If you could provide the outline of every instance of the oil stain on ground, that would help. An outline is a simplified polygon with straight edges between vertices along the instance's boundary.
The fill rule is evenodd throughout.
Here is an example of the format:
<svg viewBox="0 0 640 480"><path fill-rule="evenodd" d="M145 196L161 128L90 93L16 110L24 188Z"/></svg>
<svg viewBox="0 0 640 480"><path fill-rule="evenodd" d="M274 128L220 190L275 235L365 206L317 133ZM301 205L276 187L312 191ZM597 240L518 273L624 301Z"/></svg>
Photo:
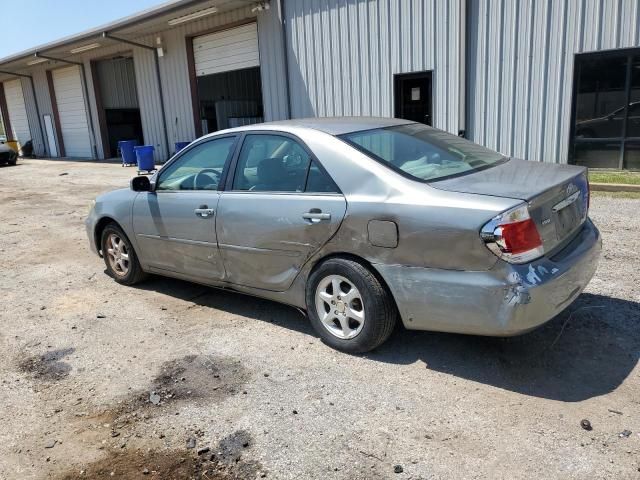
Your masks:
<svg viewBox="0 0 640 480"><path fill-rule="evenodd" d="M66 357L75 352L75 348L67 348L50 351L40 355L28 356L19 361L18 368L23 372L38 380L49 381L51 382L60 380L68 375L71 370L71 366L62 360Z"/></svg>
<svg viewBox="0 0 640 480"><path fill-rule="evenodd" d="M59 480L73 480L77 479L92 480L115 478L127 479L150 478L157 480L189 479L204 480L239 480L259 478L268 476L260 463L243 458L243 453L250 449L252 441L249 433L241 430L233 433L220 441L213 454L204 455L191 452L175 450L111 450L106 457L82 468L76 468L74 472L63 474Z"/></svg>
<svg viewBox="0 0 640 480"><path fill-rule="evenodd" d="M107 410L97 414L117 423L131 423L140 418L141 414L149 416L160 412L164 413L166 407L183 402L195 403L204 402L210 403L219 402L240 392L249 377L249 373L239 361L228 357L209 355L190 355L165 362L148 388L143 391L138 391Z"/></svg>

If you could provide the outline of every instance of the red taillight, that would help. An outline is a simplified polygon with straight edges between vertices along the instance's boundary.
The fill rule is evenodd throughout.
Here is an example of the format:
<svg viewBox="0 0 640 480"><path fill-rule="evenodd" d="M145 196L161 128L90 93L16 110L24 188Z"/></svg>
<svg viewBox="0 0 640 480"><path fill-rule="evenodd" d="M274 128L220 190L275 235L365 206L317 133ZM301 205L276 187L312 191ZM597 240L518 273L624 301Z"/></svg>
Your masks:
<svg viewBox="0 0 640 480"><path fill-rule="evenodd" d="M530 217L527 204L522 204L495 217L484 226L480 233L482 238L489 249L500 258L511 263L525 263L544 255L544 247L535 223Z"/></svg>
<svg viewBox="0 0 640 480"><path fill-rule="evenodd" d="M500 226L502 237L504 244L502 251L506 253L519 254L535 249L541 246L542 242L533 220L529 219L525 220Z"/></svg>

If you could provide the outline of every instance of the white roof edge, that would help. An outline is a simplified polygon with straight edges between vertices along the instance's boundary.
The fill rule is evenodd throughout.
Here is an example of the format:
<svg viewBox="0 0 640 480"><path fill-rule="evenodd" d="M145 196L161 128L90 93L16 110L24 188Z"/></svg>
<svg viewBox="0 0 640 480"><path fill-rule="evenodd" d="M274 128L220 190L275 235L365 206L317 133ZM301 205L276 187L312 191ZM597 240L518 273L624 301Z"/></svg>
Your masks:
<svg viewBox="0 0 640 480"><path fill-rule="evenodd" d="M61 47L74 42L99 36L103 32L108 31L112 32L145 20L169 13L174 10L204 2L206 0L170 0L157 6L149 8L106 24L104 24L76 34L64 37L58 40L27 49L21 52L0 59L0 66L26 57L33 56L37 52L43 53L47 50Z"/></svg>

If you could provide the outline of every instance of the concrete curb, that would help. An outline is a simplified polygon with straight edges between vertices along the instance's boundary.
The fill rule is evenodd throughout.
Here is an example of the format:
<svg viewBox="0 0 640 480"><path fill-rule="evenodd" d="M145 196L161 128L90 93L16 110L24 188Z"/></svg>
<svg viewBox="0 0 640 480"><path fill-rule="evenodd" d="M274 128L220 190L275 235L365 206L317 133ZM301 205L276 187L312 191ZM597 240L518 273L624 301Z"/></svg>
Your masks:
<svg viewBox="0 0 640 480"><path fill-rule="evenodd" d="M592 191L620 192L636 192L640 193L640 185L626 184L600 183L590 183L590 187Z"/></svg>

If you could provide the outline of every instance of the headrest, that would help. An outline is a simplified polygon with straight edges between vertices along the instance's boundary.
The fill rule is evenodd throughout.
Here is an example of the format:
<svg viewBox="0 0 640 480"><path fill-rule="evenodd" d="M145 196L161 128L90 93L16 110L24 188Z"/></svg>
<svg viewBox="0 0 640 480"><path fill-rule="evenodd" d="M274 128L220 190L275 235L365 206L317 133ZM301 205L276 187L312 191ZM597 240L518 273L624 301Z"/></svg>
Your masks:
<svg viewBox="0 0 640 480"><path fill-rule="evenodd" d="M286 174L286 173L282 159L278 158L268 158L263 160L258 164L257 171L257 176L260 182L270 184L283 180Z"/></svg>

